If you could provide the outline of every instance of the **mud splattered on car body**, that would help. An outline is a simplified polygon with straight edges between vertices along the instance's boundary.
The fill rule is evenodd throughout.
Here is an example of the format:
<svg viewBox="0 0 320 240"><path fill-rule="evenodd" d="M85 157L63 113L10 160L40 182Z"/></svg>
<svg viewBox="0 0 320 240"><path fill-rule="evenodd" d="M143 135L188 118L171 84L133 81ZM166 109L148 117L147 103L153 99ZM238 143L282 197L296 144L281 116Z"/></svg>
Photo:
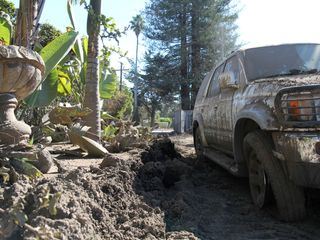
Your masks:
<svg viewBox="0 0 320 240"><path fill-rule="evenodd" d="M206 76L199 90L193 116L193 124L195 144L198 156L205 156L215 161L236 176L249 176L252 197L255 203L259 202L259 208L268 203L267 198L271 192L275 196L281 217L288 221L300 219L305 215L303 191L302 187L311 187L320 188L320 165L318 161L320 152L320 84L320 65L319 44L288 44L240 50L233 53ZM285 199L300 195L300 204L285 204ZM284 192L280 189L285 187L278 183L290 186L290 190L278 197L276 192ZM294 211L299 212L295 216Z"/></svg>

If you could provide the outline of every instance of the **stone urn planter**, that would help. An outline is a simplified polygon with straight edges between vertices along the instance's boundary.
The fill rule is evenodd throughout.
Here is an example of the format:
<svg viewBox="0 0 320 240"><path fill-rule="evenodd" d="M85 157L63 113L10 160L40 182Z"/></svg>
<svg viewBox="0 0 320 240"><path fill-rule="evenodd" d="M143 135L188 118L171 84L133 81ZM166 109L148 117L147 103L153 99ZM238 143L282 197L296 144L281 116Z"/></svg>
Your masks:
<svg viewBox="0 0 320 240"><path fill-rule="evenodd" d="M31 128L22 121L18 121L15 116L14 111L17 105L18 101L23 99L32 93L40 82L44 74L45 68L44 62L38 53L24 47L10 45L12 46L0 46L0 144L14 144L22 142L28 139L31 133Z"/></svg>

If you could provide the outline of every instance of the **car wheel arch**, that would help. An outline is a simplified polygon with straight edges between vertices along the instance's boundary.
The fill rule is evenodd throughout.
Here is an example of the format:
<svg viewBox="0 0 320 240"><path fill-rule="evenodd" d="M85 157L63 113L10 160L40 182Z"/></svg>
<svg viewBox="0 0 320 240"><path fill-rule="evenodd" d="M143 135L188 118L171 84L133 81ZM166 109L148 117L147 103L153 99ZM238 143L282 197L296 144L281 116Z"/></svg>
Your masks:
<svg viewBox="0 0 320 240"><path fill-rule="evenodd" d="M204 135L204 128L202 116L196 115L198 116L194 117L195 120L193 122L193 137L195 136L195 132L197 128L200 128L202 142L204 146L208 146L206 139Z"/></svg>
<svg viewBox="0 0 320 240"><path fill-rule="evenodd" d="M261 126L254 120L250 118L240 118L242 119L238 119L235 125L233 134L234 136L233 144L234 154L235 162L236 160L238 166L238 170L241 175L246 176L248 175L247 163L245 159L245 154L243 148L243 141L245 137L249 132L261 129Z"/></svg>

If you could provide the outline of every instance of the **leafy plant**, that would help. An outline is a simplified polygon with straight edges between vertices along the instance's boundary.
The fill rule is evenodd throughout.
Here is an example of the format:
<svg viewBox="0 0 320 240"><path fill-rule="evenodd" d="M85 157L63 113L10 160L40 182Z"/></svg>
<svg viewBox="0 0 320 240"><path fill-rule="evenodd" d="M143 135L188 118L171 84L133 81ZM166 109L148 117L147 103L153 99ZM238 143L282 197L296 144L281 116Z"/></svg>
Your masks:
<svg viewBox="0 0 320 240"><path fill-rule="evenodd" d="M103 109L107 111L110 115L115 117L119 119L129 119L131 116L132 111L133 107L133 97L131 92L129 89L125 89L122 92L118 91L112 96L112 98L105 100L104 103Z"/></svg>
<svg viewBox="0 0 320 240"><path fill-rule="evenodd" d="M11 41L12 25L9 15L3 12L0 12L0 40L2 44L0 45L10 45Z"/></svg>
<svg viewBox="0 0 320 240"><path fill-rule="evenodd" d="M62 194L61 192L52 193L51 194L50 189L48 186L43 189L42 190L41 195L40 195L38 200L40 204L39 208L47 208L51 216L55 216L57 213L57 211L56 206L60 199Z"/></svg>
<svg viewBox="0 0 320 240"><path fill-rule="evenodd" d="M100 80L100 98L105 99L110 99L113 95L117 88L117 75L114 73L110 73L112 74L108 74L101 82Z"/></svg>
<svg viewBox="0 0 320 240"><path fill-rule="evenodd" d="M70 31L63 34L55 39L43 48L40 52L40 54L43 59L45 63L46 69L46 73L41 84L41 88L39 88L30 96L25 100L28 105L33 106L44 106L49 105L58 93L59 79L61 84L66 84L68 79L65 74L61 72L56 68L58 64L62 61L72 48L77 38L79 33L74 31ZM64 88L67 89L67 87Z"/></svg>
<svg viewBox="0 0 320 240"><path fill-rule="evenodd" d="M16 13L16 10L14 4L12 2L5 0L0 0L0 11L1 11L9 15L11 23L12 22L14 22Z"/></svg>
<svg viewBox="0 0 320 240"><path fill-rule="evenodd" d="M61 31L57 29L53 26L51 24L45 23L40 25L39 38L39 42L42 47L46 46L48 43L52 42L55 38L59 37L62 33Z"/></svg>
<svg viewBox="0 0 320 240"><path fill-rule="evenodd" d="M44 175L31 163L33 162L29 160L24 158L20 159L16 159L14 158L10 160L10 164L14 167L16 171L27 176L31 179L35 179L40 177Z"/></svg>
<svg viewBox="0 0 320 240"><path fill-rule="evenodd" d="M107 125L103 130L103 136L102 136L104 140L109 141L115 137L117 132L118 132L119 128L112 125Z"/></svg>
<svg viewBox="0 0 320 240"><path fill-rule="evenodd" d="M91 110L87 108L84 108L84 109L79 106L57 106L59 107L55 107L49 114L49 118L51 123L56 124L60 124L64 125L71 126L74 120L88 115L90 112L91 114Z"/></svg>
<svg viewBox="0 0 320 240"><path fill-rule="evenodd" d="M160 117L159 120L159 122L166 122L170 125L172 122L172 118L164 117Z"/></svg>

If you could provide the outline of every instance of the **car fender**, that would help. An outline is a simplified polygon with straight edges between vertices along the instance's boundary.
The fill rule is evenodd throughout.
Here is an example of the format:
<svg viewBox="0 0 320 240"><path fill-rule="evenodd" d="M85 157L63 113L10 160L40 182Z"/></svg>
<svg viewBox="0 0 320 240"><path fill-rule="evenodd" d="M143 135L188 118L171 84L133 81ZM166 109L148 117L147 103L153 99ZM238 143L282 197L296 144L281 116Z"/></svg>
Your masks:
<svg viewBox="0 0 320 240"><path fill-rule="evenodd" d="M260 129L270 131L279 129L279 123L275 114L272 107L269 106L263 103L255 103L247 105L237 114L234 129L234 133L236 129L237 122L242 119L250 119L255 122L259 125Z"/></svg>
<svg viewBox="0 0 320 240"><path fill-rule="evenodd" d="M199 113L198 113L193 117L194 121L194 124L196 121L200 130L202 142L203 145L207 147L208 146L204 133L204 123L202 115Z"/></svg>

